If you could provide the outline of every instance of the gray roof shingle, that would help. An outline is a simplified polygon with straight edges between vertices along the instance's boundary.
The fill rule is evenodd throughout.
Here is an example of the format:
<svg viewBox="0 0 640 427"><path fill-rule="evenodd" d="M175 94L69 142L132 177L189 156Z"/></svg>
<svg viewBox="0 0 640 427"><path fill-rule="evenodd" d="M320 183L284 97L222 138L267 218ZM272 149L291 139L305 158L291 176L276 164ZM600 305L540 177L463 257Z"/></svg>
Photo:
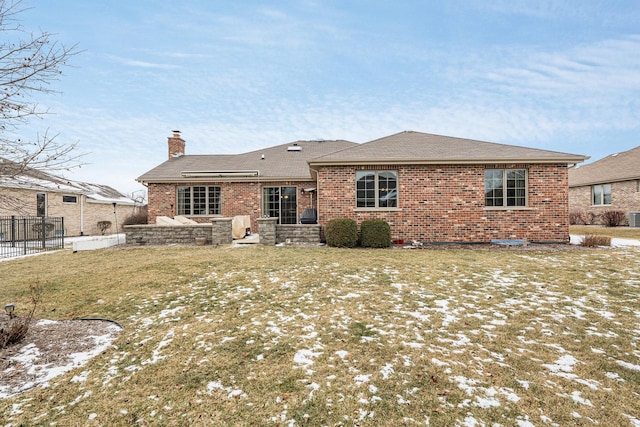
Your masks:
<svg viewBox="0 0 640 427"><path fill-rule="evenodd" d="M615 153L589 164L583 165L569 170L569 186L573 187L603 183L607 183L623 181L640 179L640 146L624 152Z"/></svg>
<svg viewBox="0 0 640 427"><path fill-rule="evenodd" d="M408 131L399 133L365 143L359 144L343 140L325 141L299 141L235 155L185 155L168 160L138 177L137 181L144 183L155 183L215 181L254 181L256 176L249 176L251 171L259 173L260 179L283 180L312 180L311 167L325 165L356 164L428 164L453 164L522 162L533 163L578 163L586 160L586 156L444 136ZM247 171L247 176L238 176L237 172ZM297 146L299 151L287 150L292 146Z"/></svg>
<svg viewBox="0 0 640 427"><path fill-rule="evenodd" d="M350 164L417 163L451 163L493 163L516 162L539 163L577 163L586 160L587 156L502 144L410 131L406 131L378 139L343 150L310 160L310 165Z"/></svg>
<svg viewBox="0 0 640 427"><path fill-rule="evenodd" d="M215 176L214 172L221 172L222 180L242 180L242 177L230 177L228 172L237 171L259 171L260 179L285 180L311 180L312 178L307 161L312 158L318 157L356 145L356 143L343 140L316 140L312 141L298 141L240 154L226 155L185 155L168 160L138 177L137 181L144 183L153 183L207 180L211 181ZM185 172L202 172L202 178L185 176ZM297 151L290 151L288 147L297 147Z"/></svg>

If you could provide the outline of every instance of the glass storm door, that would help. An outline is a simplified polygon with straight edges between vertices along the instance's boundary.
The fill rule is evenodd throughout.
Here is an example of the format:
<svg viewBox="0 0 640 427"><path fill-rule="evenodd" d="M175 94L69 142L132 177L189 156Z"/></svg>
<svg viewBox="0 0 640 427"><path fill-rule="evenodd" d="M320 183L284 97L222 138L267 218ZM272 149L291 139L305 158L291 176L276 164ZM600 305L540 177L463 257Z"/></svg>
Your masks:
<svg viewBox="0 0 640 427"><path fill-rule="evenodd" d="M277 217L279 224L297 224L297 191L296 187L265 187L263 190L263 213L270 217Z"/></svg>

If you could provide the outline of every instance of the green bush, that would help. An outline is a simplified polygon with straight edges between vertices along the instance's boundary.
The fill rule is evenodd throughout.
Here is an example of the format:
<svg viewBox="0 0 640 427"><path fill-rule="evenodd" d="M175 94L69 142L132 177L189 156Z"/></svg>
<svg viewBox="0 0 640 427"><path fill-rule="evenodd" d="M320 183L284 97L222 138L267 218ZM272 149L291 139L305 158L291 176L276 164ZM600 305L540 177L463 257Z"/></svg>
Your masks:
<svg viewBox="0 0 640 427"><path fill-rule="evenodd" d="M334 219L327 222L325 233L326 242L329 246L336 247L345 247L352 248L357 246L358 240L357 225L356 221L348 218L343 218L339 219Z"/></svg>
<svg viewBox="0 0 640 427"><path fill-rule="evenodd" d="M383 220L379 219L373 219L369 220L364 220L361 224L361 246L373 248L383 248L390 247L391 243L391 233L389 224Z"/></svg>

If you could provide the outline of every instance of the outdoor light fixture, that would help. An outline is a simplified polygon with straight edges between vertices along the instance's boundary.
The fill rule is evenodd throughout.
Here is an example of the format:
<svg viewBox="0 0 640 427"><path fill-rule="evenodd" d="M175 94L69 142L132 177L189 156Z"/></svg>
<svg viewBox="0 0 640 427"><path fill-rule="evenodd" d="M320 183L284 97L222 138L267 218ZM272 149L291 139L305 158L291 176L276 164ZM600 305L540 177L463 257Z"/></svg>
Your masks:
<svg viewBox="0 0 640 427"><path fill-rule="evenodd" d="M14 316L14 312L16 304L14 303L9 303L11 304L6 304L4 307L4 308L11 320Z"/></svg>

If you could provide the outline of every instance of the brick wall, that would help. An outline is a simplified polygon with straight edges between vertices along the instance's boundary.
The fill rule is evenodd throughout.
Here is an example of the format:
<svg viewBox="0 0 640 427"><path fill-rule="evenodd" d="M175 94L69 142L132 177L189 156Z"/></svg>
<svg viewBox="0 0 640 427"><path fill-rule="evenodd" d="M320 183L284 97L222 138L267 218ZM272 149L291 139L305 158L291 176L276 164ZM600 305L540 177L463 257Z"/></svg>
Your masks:
<svg viewBox="0 0 640 427"><path fill-rule="evenodd" d="M173 158L185 154L185 147L186 143L180 136L180 132L174 132L173 136L168 138L168 160Z"/></svg>
<svg viewBox="0 0 640 427"><path fill-rule="evenodd" d="M175 216L176 192L176 184L149 184L147 189L148 191L148 224L155 224L155 220L157 216L167 216L171 217Z"/></svg>
<svg viewBox="0 0 640 427"><path fill-rule="evenodd" d="M366 170L398 170L398 208L393 210L373 210L355 209L356 192L355 177L356 166L324 167L318 171L319 224L325 225L329 219L345 217L352 218L360 222L365 219L378 218L387 221L391 227L393 239L414 240L432 242L487 242L493 239L526 239L533 241L568 242L569 236L568 211L568 178L566 165L445 165L357 167ZM486 209L484 205L484 168L528 168L528 206L524 209Z"/></svg>
<svg viewBox="0 0 640 427"><path fill-rule="evenodd" d="M585 186L573 187L569 189L569 202L570 210L581 210L587 212L601 213L608 210L623 210L627 215L627 222L629 212L636 212L640 211L640 180L627 181L611 183L611 189L612 201L611 205L592 205L592 186Z"/></svg>
<svg viewBox="0 0 640 427"><path fill-rule="evenodd" d="M238 215L250 215L252 232L258 231L256 219L262 217L262 188L276 186L297 186L298 217L307 208L311 207L311 197L307 194L300 194L303 188L315 187L315 182L304 181L266 182L239 182L233 183L213 181L209 182L202 182L180 183L180 186L221 186L221 217L232 217ZM176 213L176 184L148 184L148 222L153 225L157 216L165 216L174 217ZM213 216L188 216L192 220L203 223L209 223ZM313 204L316 205L316 194L313 193Z"/></svg>

